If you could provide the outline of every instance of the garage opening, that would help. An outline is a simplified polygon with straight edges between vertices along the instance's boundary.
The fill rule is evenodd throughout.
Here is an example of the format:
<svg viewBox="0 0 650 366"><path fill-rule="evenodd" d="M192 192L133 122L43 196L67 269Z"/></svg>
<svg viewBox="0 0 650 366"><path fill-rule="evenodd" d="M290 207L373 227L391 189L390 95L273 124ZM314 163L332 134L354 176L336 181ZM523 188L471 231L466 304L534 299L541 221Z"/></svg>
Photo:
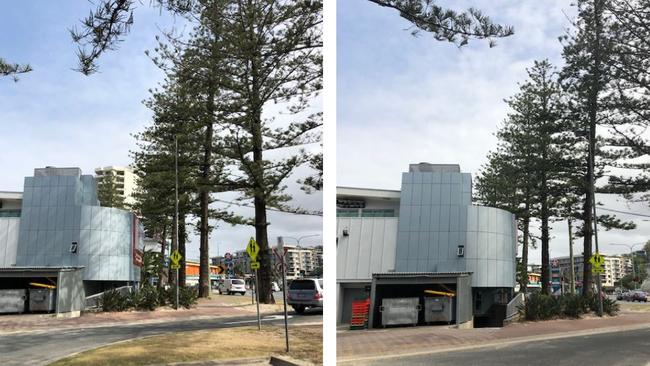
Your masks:
<svg viewBox="0 0 650 366"><path fill-rule="evenodd" d="M396 273L374 274L371 291L371 316L370 325L374 328L401 326L457 324L470 322L472 317L471 301L471 274L464 272L456 273Z"/></svg>

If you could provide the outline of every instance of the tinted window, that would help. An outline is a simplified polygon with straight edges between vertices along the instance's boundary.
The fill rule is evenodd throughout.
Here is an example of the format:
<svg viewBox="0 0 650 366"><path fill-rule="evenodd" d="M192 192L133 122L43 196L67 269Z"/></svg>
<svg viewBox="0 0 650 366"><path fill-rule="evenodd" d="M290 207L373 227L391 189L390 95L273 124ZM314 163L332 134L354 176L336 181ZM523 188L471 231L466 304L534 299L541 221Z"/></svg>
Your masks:
<svg viewBox="0 0 650 366"><path fill-rule="evenodd" d="M294 280L291 284L289 288L292 290L312 290L317 289L313 280Z"/></svg>
<svg viewBox="0 0 650 366"><path fill-rule="evenodd" d="M238 279L234 280L232 280L232 284L242 285L244 284L244 280Z"/></svg>

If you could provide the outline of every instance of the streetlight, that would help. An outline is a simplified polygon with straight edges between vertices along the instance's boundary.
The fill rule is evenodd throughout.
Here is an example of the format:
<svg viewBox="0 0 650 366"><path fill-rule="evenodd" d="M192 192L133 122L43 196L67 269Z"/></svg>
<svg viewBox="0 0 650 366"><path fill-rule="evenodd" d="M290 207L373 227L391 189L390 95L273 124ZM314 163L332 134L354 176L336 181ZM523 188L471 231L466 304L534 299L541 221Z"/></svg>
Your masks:
<svg viewBox="0 0 650 366"><path fill-rule="evenodd" d="M632 262L633 278L636 278L635 263L635 258L633 254L633 248L638 245L644 245L645 243L625 244L617 244L613 243L610 245L615 245L628 247L629 248ZM636 279L634 282L634 288L636 291Z"/></svg>
<svg viewBox="0 0 650 366"><path fill-rule="evenodd" d="M293 237L283 236L284 239L288 238L292 239L296 241L298 246L300 246L300 241L305 238L312 237L317 237L322 235L320 234L311 234L309 235L301 236L297 238Z"/></svg>

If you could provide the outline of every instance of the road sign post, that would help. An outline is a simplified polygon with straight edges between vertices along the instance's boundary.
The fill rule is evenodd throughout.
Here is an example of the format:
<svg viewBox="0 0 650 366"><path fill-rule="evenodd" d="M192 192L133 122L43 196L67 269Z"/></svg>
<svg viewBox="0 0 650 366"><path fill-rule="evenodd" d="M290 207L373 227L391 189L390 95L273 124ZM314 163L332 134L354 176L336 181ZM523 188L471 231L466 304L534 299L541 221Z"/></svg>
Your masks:
<svg viewBox="0 0 650 366"><path fill-rule="evenodd" d="M258 270L260 267L260 263L256 261L260 248L259 246L253 237L251 237L247 246L246 250L251 260L250 268L255 270L255 292L257 304L257 312L258 326L258 330L261 330L261 321L259 307L259 285Z"/></svg>
<svg viewBox="0 0 650 366"><path fill-rule="evenodd" d="M287 302L287 285L286 280L285 257L285 253L282 237L278 237L278 241L277 250L275 254L279 257L281 265L282 282L283 300L284 316L285 334L286 352L289 353L289 346L288 325Z"/></svg>
<svg viewBox="0 0 650 366"><path fill-rule="evenodd" d="M175 250L170 254L169 258L171 262L171 269L175 269L176 277L177 281L175 285L176 287L176 294L175 309L178 310L179 304L179 286L178 279L180 264L180 260L182 259L182 255L177 251L179 250Z"/></svg>
<svg viewBox="0 0 650 366"><path fill-rule="evenodd" d="M259 286L258 275L258 271L259 270L255 269L255 291L257 303L256 307L257 307L258 330L261 330L261 322L259 306Z"/></svg>

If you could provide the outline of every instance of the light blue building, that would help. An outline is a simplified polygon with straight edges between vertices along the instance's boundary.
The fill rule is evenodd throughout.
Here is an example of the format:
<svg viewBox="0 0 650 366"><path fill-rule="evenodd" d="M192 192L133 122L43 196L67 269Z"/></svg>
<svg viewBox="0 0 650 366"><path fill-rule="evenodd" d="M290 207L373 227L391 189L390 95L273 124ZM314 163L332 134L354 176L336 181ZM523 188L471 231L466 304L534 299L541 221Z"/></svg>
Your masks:
<svg viewBox="0 0 650 366"><path fill-rule="evenodd" d="M140 281L140 269L138 262L141 258L144 237L142 225L134 214L125 210L99 206L95 178L90 175L83 175L79 168L59 168L49 167L34 170L34 176L25 178L22 199L19 214L17 241L6 240L0 243L5 246L5 253L15 253L15 260L5 260L5 266L8 262L13 267L83 267L83 279L86 296L108 288Z"/></svg>
<svg viewBox="0 0 650 366"><path fill-rule="evenodd" d="M348 309L353 299L365 296L371 298L376 319L379 315L382 298L422 296L426 289L448 289L453 292L464 292L466 297L457 296L457 315L465 320L473 315L474 319L493 318L497 306L506 305L513 295L516 270L516 224L514 215L504 210L472 204L472 185L470 173L461 173L459 165L446 165L421 163L409 165L409 171L402 174L401 190L394 191L338 187L337 194L337 275L339 301L339 322L346 322L349 317ZM472 289L462 289L466 280ZM376 278L380 279L386 286L377 283ZM427 283L426 278L438 278ZM419 279L412 274L422 274Z"/></svg>

